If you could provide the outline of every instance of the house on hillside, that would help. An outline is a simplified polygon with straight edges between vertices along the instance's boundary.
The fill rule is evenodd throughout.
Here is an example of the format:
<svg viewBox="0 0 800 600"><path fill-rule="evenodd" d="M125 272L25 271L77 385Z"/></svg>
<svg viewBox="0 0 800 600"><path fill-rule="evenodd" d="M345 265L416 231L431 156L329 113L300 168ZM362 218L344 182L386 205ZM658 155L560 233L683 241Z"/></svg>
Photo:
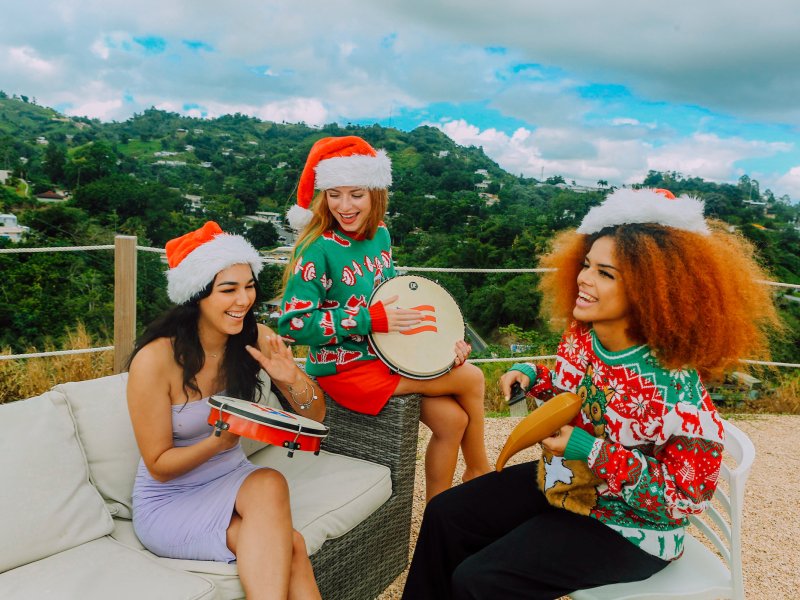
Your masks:
<svg viewBox="0 0 800 600"><path fill-rule="evenodd" d="M30 231L29 227L18 225L16 215L8 213L8 214L0 214L0 238L8 239L12 242L17 243Z"/></svg>
<svg viewBox="0 0 800 600"><path fill-rule="evenodd" d="M48 191L37 194L36 197L40 202L53 203L63 202L67 200L66 196L58 192L52 190L48 190Z"/></svg>
<svg viewBox="0 0 800 600"><path fill-rule="evenodd" d="M0 185L7 185L7 181L11 176L11 171L7 170L0 170Z"/></svg>

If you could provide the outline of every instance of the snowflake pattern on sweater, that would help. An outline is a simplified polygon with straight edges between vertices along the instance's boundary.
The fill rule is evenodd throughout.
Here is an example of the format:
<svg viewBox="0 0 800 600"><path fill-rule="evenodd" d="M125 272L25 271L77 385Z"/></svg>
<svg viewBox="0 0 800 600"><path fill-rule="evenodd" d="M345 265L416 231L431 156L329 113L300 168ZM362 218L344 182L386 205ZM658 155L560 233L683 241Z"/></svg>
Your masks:
<svg viewBox="0 0 800 600"><path fill-rule="evenodd" d="M289 343L307 344L310 348L305 370L313 376L326 376L354 366L361 361L378 359L367 336L373 329L379 331L374 322L383 309L369 309L368 302L374 288L384 280L395 276L389 232L382 222L372 239L356 239L338 230L326 231L303 250L287 283L282 302L282 313L278 320L278 331Z"/></svg>
<svg viewBox="0 0 800 600"><path fill-rule="evenodd" d="M722 458L724 432L722 422L695 370L664 370L647 346L638 346L619 352L606 351L589 328L574 322L559 344L555 375L544 366L516 365L512 368L523 372L531 378L530 393L544 401L563 391L575 392L582 399L582 410L570 425L575 426L563 458L544 451L540 464L539 484L551 504L598 519L646 551L668 561L682 555L687 515L702 512L714 494Z"/></svg>

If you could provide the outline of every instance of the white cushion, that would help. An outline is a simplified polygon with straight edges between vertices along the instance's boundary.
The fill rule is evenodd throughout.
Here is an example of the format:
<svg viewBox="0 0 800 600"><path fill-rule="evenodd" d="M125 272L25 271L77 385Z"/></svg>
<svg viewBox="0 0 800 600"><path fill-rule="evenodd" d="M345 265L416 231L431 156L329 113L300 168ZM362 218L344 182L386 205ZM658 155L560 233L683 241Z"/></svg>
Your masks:
<svg viewBox="0 0 800 600"><path fill-rule="evenodd" d="M322 451L317 457L308 452L295 452L293 458L288 458L286 449L270 446L249 457L256 465L272 467L284 474L289 484L291 509L294 527L304 535L309 555L315 553L327 539L335 539L347 533L370 515L389 499L392 492L391 473L388 467L357 459Z"/></svg>
<svg viewBox="0 0 800 600"><path fill-rule="evenodd" d="M132 506L131 496L140 454L135 439L126 402L127 373L79 382L74 382L58 385L53 389L64 394L72 410L80 439L86 453L92 480L108 503L112 514L130 519Z"/></svg>
<svg viewBox="0 0 800 600"><path fill-rule="evenodd" d="M146 555L127 548L107 536L39 561L9 571L0 576L0 598L19 600L143 600L195 600L216 598L214 585L202 577L172 569L160 564Z"/></svg>
<svg viewBox="0 0 800 600"><path fill-rule="evenodd" d="M0 442L0 550L0 572L43 558L108 534L113 528L112 520L99 493L90 483L86 459L78 442L73 422L62 394L52 391L39 396L21 401L0 405L0 423L4 424ZM0 597L10 597L0 593Z"/></svg>

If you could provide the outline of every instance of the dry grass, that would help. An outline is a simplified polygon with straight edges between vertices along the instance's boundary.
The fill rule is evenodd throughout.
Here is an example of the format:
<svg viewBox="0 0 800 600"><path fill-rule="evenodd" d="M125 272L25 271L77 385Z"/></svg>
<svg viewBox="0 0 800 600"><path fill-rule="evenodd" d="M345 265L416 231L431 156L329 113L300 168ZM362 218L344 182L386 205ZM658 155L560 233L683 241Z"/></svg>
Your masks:
<svg viewBox="0 0 800 600"><path fill-rule="evenodd" d="M112 374L113 351L73 355L0 361L0 404L39 395L59 383L85 380ZM26 349L25 353L88 348L106 345L95 340L88 334L82 324L78 324L74 330L69 331L57 349L51 344L46 344L43 350L32 348ZM9 348L3 348L0 354L13 354Z"/></svg>

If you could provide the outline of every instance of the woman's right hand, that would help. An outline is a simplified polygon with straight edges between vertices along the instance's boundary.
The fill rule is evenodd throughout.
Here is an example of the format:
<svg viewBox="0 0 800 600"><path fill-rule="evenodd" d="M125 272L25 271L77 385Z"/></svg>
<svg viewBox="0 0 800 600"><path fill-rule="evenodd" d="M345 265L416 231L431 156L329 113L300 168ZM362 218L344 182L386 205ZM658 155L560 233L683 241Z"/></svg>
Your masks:
<svg viewBox="0 0 800 600"><path fill-rule="evenodd" d="M502 392L506 401L510 400L511 394L511 388L514 382L519 382L519 383L523 390L527 390L531 383L529 377L520 371L512 370L502 375L499 381Z"/></svg>
<svg viewBox="0 0 800 600"><path fill-rule="evenodd" d="M240 439L240 436L223 430L218 437L215 431L208 439L212 439L217 449L217 454L230 449L236 446Z"/></svg>
<svg viewBox="0 0 800 600"><path fill-rule="evenodd" d="M394 303L400 298L397 294L382 302L386 311L388 327L388 332L400 332L406 330L415 325L421 323L421 312L416 310L389 306Z"/></svg>

